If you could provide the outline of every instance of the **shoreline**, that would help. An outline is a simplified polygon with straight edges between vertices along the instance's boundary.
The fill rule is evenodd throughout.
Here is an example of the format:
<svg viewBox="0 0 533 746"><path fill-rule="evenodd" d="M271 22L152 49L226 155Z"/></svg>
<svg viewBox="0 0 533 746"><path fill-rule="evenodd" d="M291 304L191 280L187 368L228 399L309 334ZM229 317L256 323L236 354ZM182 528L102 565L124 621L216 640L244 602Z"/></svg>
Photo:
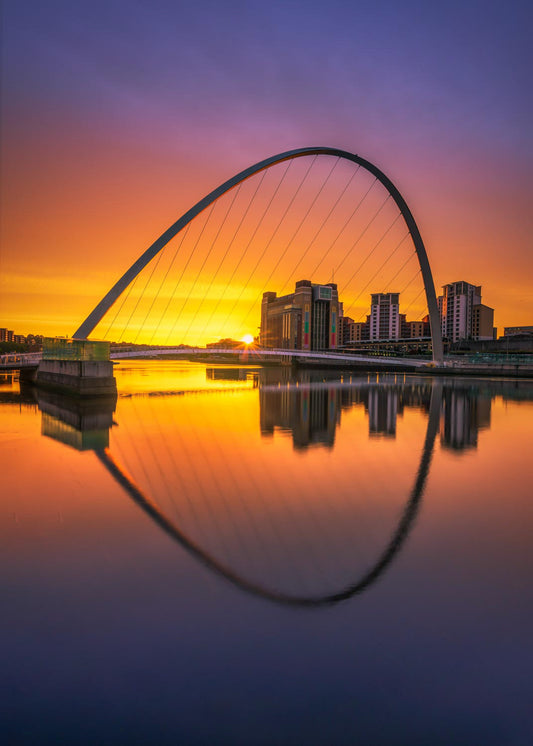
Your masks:
<svg viewBox="0 0 533 746"><path fill-rule="evenodd" d="M299 369L316 369L363 372L363 371L411 374L442 376L459 376L489 378L533 379L533 364L511 363L492 364L486 363L471 364L462 362L449 362L441 367L430 362L418 365L399 365L392 361L378 361L372 362L367 359L360 362L334 360L330 362L325 360L315 360L304 358L294 359L290 362L274 360L242 360L222 359L215 355L196 356L168 355L159 355L155 356L140 354L128 360L168 360L183 361L213 365L228 365L234 367L293 367Z"/></svg>

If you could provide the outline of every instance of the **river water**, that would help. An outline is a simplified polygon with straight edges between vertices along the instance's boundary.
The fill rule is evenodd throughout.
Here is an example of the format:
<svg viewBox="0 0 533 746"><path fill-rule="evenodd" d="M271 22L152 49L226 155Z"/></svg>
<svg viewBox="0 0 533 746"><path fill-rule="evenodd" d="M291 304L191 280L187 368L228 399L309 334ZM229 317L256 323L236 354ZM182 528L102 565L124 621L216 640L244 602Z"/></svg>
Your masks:
<svg viewBox="0 0 533 746"><path fill-rule="evenodd" d="M517 745L533 743L531 704L533 521L533 384L525 381L457 379L219 366L173 361L130 361L117 367L118 400L80 406L67 398L24 390L6 379L0 386L2 665L2 742L9 744L471 744Z"/></svg>

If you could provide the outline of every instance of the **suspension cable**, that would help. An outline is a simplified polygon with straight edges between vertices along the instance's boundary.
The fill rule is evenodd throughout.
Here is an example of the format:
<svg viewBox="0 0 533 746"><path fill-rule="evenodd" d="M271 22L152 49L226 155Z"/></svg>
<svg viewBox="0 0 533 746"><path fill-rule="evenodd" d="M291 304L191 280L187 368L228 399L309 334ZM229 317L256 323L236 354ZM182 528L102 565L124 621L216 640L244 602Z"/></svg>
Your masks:
<svg viewBox="0 0 533 746"><path fill-rule="evenodd" d="M251 236L246 245L236 266L228 283L229 286L237 270L248 251L254 238L258 231L276 196L293 162L291 159L288 164L283 174L281 179L265 208ZM230 312L231 313L243 293L242 289L240 294L236 300ZM223 325L221 328L224 326L228 317L227 315Z"/></svg>
<svg viewBox="0 0 533 746"><path fill-rule="evenodd" d="M422 294L425 290L425 289L424 285L417 295L409 304L406 308L404 312L406 315L409 310Z"/></svg>
<svg viewBox="0 0 533 746"><path fill-rule="evenodd" d="M117 318L129 296L133 288L136 284L139 277L137 274L134 280L130 285L126 294L125 293L120 304L117 308L116 312L105 333L103 338L106 339L107 335L114 324Z"/></svg>
<svg viewBox="0 0 533 746"><path fill-rule="evenodd" d="M416 255L416 250L413 251L408 257L391 279L386 283L385 287L390 288L395 279L400 275L403 270L411 261Z"/></svg>
<svg viewBox="0 0 533 746"><path fill-rule="evenodd" d="M216 201L212 203L211 208L208 214L205 222L194 244L191 252L184 266L176 283L174 294L180 284L180 283L193 255L213 213ZM167 345L169 340L173 333L179 316L175 320L173 325L170 331L165 340L165 345Z"/></svg>
<svg viewBox="0 0 533 746"><path fill-rule="evenodd" d="M406 233L386 259L362 289L356 297L348 308L348 311L353 307L362 294L368 287L373 281L396 252L410 234L408 230Z"/></svg>
<svg viewBox="0 0 533 746"><path fill-rule="evenodd" d="M295 192L284 211L274 230L266 244L260 256L241 290L232 307L226 317L220 329L224 330L231 315L254 274L269 248L276 234L284 220L307 178L318 156L316 154L308 167Z"/></svg>
<svg viewBox="0 0 533 746"><path fill-rule="evenodd" d="M234 204L238 196L242 186L239 184L232 199L212 242L201 266L197 273L194 282L191 287L179 314L178 319L181 315L191 296L193 291L197 284L202 274L202 271L206 264L212 252ZM215 276L213 276L207 290L196 309L195 313L188 326L183 338L186 338L193 323L213 283Z"/></svg>
<svg viewBox="0 0 533 746"><path fill-rule="evenodd" d="M119 338L119 342L121 341L124 334L141 300L142 299L158 265L164 252L162 250L158 255L157 261L154 264L147 280L143 289L138 297L134 307L132 310Z"/></svg>
<svg viewBox="0 0 533 746"><path fill-rule="evenodd" d="M174 254L173 258L161 283L160 290L168 275L170 270L172 267L179 251L187 236L191 223L188 223L182 236L179 244ZM159 319L159 321L154 332L153 333L151 338L149 344L152 344L152 342L159 329L163 319L165 316L170 304L174 298L178 285L176 284L173 292L169 298L166 305L164 310Z"/></svg>
<svg viewBox="0 0 533 746"><path fill-rule="evenodd" d="M242 321L241 326L245 323L251 312L261 298L263 293L281 262L285 256L292 243L315 204L320 195L325 187L327 182L335 169L340 159L337 159L333 166L326 177L321 186L298 225L296 229L293 233L280 257L278 259L267 280L263 283L263 287Z"/></svg>
<svg viewBox="0 0 533 746"><path fill-rule="evenodd" d="M303 254L292 271L287 278L285 283L280 290L279 294L281 297L288 286L291 279L295 274L302 261L304 260L311 247L315 242L318 236L321 232L350 185L361 167L358 165L336 200L325 218L311 240Z"/></svg>
<svg viewBox="0 0 533 746"><path fill-rule="evenodd" d="M239 195L241 184L239 184L218 231L204 260L204 261L197 274L195 282L189 294L188 299L201 275L201 273L212 251L222 229L237 197ZM212 276L208 287L195 311L194 315L189 324L183 338L187 337L192 325L196 318L200 309L209 293L210 290L217 275L221 265L225 258L229 250L231 244L227 247L221 262L219 264L216 271Z"/></svg>
<svg viewBox="0 0 533 746"><path fill-rule="evenodd" d="M344 256L340 263L336 268L336 271L340 270L340 269L346 260L350 255L361 239L365 234L371 225L385 206L391 196L388 192L386 197L379 208L365 227L359 236L353 244L349 250Z"/></svg>
<svg viewBox="0 0 533 746"><path fill-rule="evenodd" d="M359 272L368 260L385 238L401 216L401 213L398 214L382 235L378 241L353 273L349 279L345 284L342 291L344 293L354 278Z"/></svg>
<svg viewBox="0 0 533 746"><path fill-rule="evenodd" d="M417 277L421 272L421 270L419 267L412 277L406 285L402 290L401 293L404 293L407 289Z"/></svg>
<svg viewBox="0 0 533 746"><path fill-rule="evenodd" d="M179 245L175 252L171 262L166 272L152 301L143 321L141 326L138 331L134 341L135 344L137 340L145 325L155 303L158 298L164 284L166 278L173 264L176 257L178 251L185 237L184 235ZM153 334L150 342L153 338Z"/></svg>
<svg viewBox="0 0 533 746"><path fill-rule="evenodd" d="M331 250L361 206L372 189L378 181L377 176L371 184L354 209L341 228L323 256L315 266L310 275L311 277L315 276L318 269L329 254Z"/></svg>
<svg viewBox="0 0 533 746"><path fill-rule="evenodd" d="M228 282L225 285L222 294L218 299L216 304L202 330L198 338L202 338L220 304L225 296L227 290L230 285L233 278L251 241L251 238L246 248L239 261L235 267ZM267 173L266 169L262 175L260 180L252 196L235 232L231 240L228 250L233 243L251 207ZM288 169L287 167L282 178L282 181ZM254 231L254 236L256 231ZM259 224L256 229L259 227Z"/></svg>

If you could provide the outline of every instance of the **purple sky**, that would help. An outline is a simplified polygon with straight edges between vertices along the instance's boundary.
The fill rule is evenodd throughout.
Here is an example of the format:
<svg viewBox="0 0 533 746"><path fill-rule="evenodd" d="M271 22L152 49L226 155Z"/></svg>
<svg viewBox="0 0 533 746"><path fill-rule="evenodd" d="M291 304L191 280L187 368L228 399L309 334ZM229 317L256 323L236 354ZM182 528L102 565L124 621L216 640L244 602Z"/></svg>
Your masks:
<svg viewBox="0 0 533 746"><path fill-rule="evenodd" d="M10 275L29 273L36 260L35 245L38 240L52 270L60 274L66 256L72 261L72 243L53 228L62 220L61 210L53 206L72 190L72 178L84 184L122 176L126 182L143 184L150 197L137 185L127 205L106 220L111 233L160 190L161 214L151 203L145 235L154 237L195 201L237 171L273 153L305 145L328 145L354 151L378 164L402 190L422 229L438 285L459 279L484 284L484 301L502 311L498 323L533 323L531 222L532 104L530 96L532 5L525 2L295 2L142 2L113 0L84 2L5 2L3 11L2 144L4 187L1 267L10 312L25 301L7 284ZM109 278L113 280L135 256L126 247L109 260ZM20 227L21 198L34 229ZM81 232L91 231L91 216L77 216ZM60 190L51 205L41 196L52 188ZM86 195L98 213L98 189ZM29 217L47 213L47 220ZM81 260L80 271L91 271Z"/></svg>

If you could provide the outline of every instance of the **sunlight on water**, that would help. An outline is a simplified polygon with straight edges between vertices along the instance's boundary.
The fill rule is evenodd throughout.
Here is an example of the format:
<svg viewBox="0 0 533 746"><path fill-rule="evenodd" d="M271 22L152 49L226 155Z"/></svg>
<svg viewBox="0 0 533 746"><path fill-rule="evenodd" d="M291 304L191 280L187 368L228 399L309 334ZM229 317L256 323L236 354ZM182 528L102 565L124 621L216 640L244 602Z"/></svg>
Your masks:
<svg viewBox="0 0 533 746"><path fill-rule="evenodd" d="M266 638L273 640L281 677L306 668L302 660L314 660L318 649L331 650L332 659L316 659L316 672L299 685L304 693L323 680L345 708L346 686L356 697L373 696L395 676L414 677L405 694L414 704L429 670L436 701L454 689L457 667L488 710L504 695L491 682L525 666L522 652L529 630L532 505L531 429L533 385L519 381L480 381L253 367L220 366L174 361L138 360L117 365L118 399L82 402L48 392L19 388L16 381L4 379L0 388L2 582L10 600L3 621L11 644L7 671L37 703L47 697L43 684L51 674L64 699L82 646L90 651L91 678L113 677L110 666L139 657L150 681L162 675L171 689L185 675L210 701L224 684L229 664L225 653L246 645L245 666L254 668L249 690L268 687L270 654L262 649ZM525 722L526 705L518 677L505 703L514 728ZM423 669L416 664L419 640L432 639L425 649ZM129 706L133 696L115 681L116 696ZM441 717L460 717L460 697ZM14 687L10 699L14 712L25 705ZM238 707L251 707L251 695L241 692ZM470 659L490 661L492 678L484 666L469 664ZM168 649L181 661L176 670L167 660ZM338 679L350 659L356 663ZM213 669L206 681L202 665ZM298 688L285 692L289 702ZM74 687L82 698L85 684Z"/></svg>

